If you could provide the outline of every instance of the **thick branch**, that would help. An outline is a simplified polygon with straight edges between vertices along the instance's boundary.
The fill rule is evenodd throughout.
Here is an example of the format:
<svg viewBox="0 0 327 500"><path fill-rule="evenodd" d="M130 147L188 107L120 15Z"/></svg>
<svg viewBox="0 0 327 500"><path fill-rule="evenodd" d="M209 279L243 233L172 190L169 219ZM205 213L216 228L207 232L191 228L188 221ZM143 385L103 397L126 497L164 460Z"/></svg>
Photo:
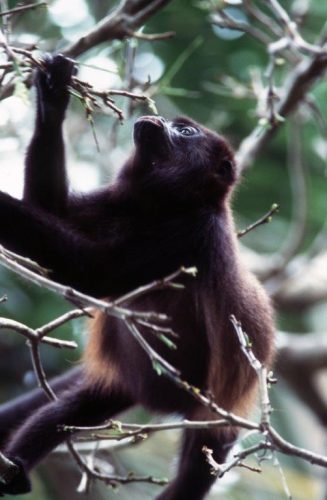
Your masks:
<svg viewBox="0 0 327 500"><path fill-rule="evenodd" d="M276 113L281 116L286 117L291 114L304 99L306 95L315 83L324 76L327 66L327 56L319 54L299 63L291 73L286 81L282 90L282 99L276 107ZM281 120L271 124L269 128L259 125L253 131L241 144L238 150L237 155L238 166L241 171L245 169L251 165L255 158L263 149L283 123Z"/></svg>
<svg viewBox="0 0 327 500"><path fill-rule="evenodd" d="M270 426L268 432L272 443L276 446L277 450L287 455L296 456L305 460L313 464L319 465L326 468L327 466L327 457L311 452L308 450L293 445L282 438L273 427Z"/></svg>
<svg viewBox="0 0 327 500"><path fill-rule="evenodd" d="M70 57L76 57L95 46L108 41L116 39L121 40L129 36L132 32L140 27L155 13L172 0L149 0L145 2L141 0L126 0L119 5L117 9L95 26L90 32L83 36L76 42L67 47L62 51L63 55Z"/></svg>

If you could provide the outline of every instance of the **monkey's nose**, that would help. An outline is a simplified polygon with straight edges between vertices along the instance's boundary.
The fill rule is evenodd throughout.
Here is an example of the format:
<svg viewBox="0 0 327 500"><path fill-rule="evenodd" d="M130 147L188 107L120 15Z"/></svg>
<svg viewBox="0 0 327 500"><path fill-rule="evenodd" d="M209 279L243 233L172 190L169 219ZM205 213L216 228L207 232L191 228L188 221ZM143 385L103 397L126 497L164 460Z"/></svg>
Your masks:
<svg viewBox="0 0 327 500"><path fill-rule="evenodd" d="M165 124L166 120L163 117L154 115L146 115L148 116L143 116L137 119L135 123L135 125L137 125L143 123L149 123L149 122L153 124L161 127Z"/></svg>
<svg viewBox="0 0 327 500"><path fill-rule="evenodd" d="M165 119L161 117L154 115L150 115L148 116L143 116L137 119L134 125L134 141L136 144L141 143L152 141L156 138L160 136L162 139L165 135Z"/></svg>

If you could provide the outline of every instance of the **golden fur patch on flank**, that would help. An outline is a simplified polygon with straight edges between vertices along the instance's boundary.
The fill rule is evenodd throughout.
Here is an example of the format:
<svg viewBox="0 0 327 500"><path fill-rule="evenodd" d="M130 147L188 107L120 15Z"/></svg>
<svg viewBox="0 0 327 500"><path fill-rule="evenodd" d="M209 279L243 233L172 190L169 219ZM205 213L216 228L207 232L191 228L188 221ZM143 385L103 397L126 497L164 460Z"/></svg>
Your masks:
<svg viewBox="0 0 327 500"><path fill-rule="evenodd" d="M210 364L208 379L208 389L217 405L226 411L231 412L240 417L246 418L254 407L258 389L258 382L257 377L253 369L245 358L240 357L240 359L234 361L234 370L230 365L228 370L219 359L219 353L217 352L215 357L212 353ZM212 419L217 419L220 417L205 407L199 410L201 411L205 420ZM213 349L217 348L217 346L213 346Z"/></svg>
<svg viewBox="0 0 327 500"><path fill-rule="evenodd" d="M243 397L238 400L234 405L231 411L238 416L246 418L250 413L254 407L257 398L258 390L258 384L256 381L243 396Z"/></svg>
<svg viewBox="0 0 327 500"><path fill-rule="evenodd" d="M255 402L257 398L258 388L258 383L252 385L239 401L235 402L234 406L227 408L223 403L223 401L216 401L219 407L236 415L243 418L247 418L250 413L255 406ZM218 414L213 412L208 408L204 406L200 406L193 412L190 419L193 420L203 421L214 420L218 420L221 418ZM217 430L221 429L217 427Z"/></svg>
<svg viewBox="0 0 327 500"><path fill-rule="evenodd" d="M108 387L110 387L118 382L118 372L115 363L107 351L104 358L103 353L102 339L106 332L106 323L108 316L101 311L97 311L93 314L93 318L89 322L89 337L83 358L85 365L88 378L92 383L101 383Z"/></svg>

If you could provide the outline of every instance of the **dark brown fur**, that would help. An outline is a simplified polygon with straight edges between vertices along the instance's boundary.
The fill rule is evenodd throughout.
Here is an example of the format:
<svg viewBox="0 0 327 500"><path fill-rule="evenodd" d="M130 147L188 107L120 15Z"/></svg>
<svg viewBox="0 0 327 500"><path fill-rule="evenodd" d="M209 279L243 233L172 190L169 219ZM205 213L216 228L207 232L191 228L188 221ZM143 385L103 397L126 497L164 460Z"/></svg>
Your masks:
<svg viewBox="0 0 327 500"><path fill-rule="evenodd" d="M204 391L210 391L219 405L242 416L247 414L255 398L257 377L242 353L229 317L234 314L250 337L254 351L259 360L269 366L273 355L273 325L271 307L264 291L255 278L247 272L241 262L230 207L231 191L238 178L232 150L225 139L184 116L168 122L158 117L143 117L136 122L134 132L135 149L113 185L89 195L69 196L65 179L64 152L61 129L68 100L67 88L72 70L71 64L59 55L46 61L46 75L40 71L37 76L38 109L35 133L28 150L24 198L22 202L0 193L0 212L5 223L0 227L0 242L12 250L32 258L51 270L54 279L92 295L114 299L121 294L173 272L181 266L197 266L198 277L183 276L178 280L185 285L184 291L168 289L152 291L128 304L131 309L164 313L171 318L170 326L178 335L176 351L169 349L145 327L140 326L141 333L157 352L180 371L183 379ZM0 408L0 437L5 444L5 453L20 466L20 474L3 491L9 493L27 492L30 487L27 472L67 436L59 425L90 425L97 424L138 402L151 410L164 413L177 412L189 419L210 419L214 416L186 392L164 376L156 373L147 355L133 337L123 321L98 312L92 326L83 366L53 384L60 397L58 401L46 404L38 392ZM163 500L198 500L204 497L214 480L202 451L204 444L212 449L217 462L223 462L237 434L237 429L227 428L216 430L186 430L176 479L157 497ZM8 440L8 416L12 417L11 426L17 428Z"/></svg>

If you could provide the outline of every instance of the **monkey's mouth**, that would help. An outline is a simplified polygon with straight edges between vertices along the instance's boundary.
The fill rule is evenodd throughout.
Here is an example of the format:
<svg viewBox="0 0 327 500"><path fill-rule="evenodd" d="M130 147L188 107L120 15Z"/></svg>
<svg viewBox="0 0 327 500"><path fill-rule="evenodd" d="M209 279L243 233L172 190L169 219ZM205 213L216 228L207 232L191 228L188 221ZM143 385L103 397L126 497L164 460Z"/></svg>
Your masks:
<svg viewBox="0 0 327 500"><path fill-rule="evenodd" d="M145 152L161 154L168 151L169 140L164 120L160 117L156 116L142 116L134 123L134 142L136 146Z"/></svg>

